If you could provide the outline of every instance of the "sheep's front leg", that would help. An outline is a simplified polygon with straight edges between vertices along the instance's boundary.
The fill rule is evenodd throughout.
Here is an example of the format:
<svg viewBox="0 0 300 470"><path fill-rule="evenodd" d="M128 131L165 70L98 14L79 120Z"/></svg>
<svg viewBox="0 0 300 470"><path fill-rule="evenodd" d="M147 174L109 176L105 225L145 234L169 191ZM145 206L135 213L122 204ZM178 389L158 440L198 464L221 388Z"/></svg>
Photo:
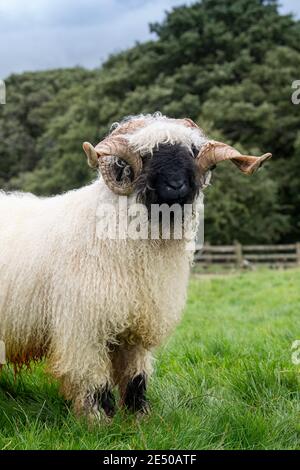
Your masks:
<svg viewBox="0 0 300 470"><path fill-rule="evenodd" d="M113 370L115 383L119 386L121 398L121 405L133 412L137 412L143 414L148 413L150 409L146 396L147 382L152 370L152 357L151 352L145 349L140 345L129 345L125 343L118 346L114 351L112 355Z"/></svg>
<svg viewBox="0 0 300 470"><path fill-rule="evenodd" d="M87 417L89 421L97 421L106 420L113 417L115 413L115 397L114 397L111 385L104 376L99 377L96 384L89 383L88 379L83 378L83 381L77 385L77 380L73 378L70 381L69 377L64 377L61 381L62 386L61 389L65 398L72 401L75 414L80 417L80 416Z"/></svg>
<svg viewBox="0 0 300 470"><path fill-rule="evenodd" d="M52 359L51 367L55 376L61 381L61 390L65 398L72 401L75 413L79 416L85 416L92 421L114 416L115 410L115 402L112 390L113 383L112 372L112 365L109 353L109 348L105 344L99 348L102 354L97 354L96 345L89 344L83 350L79 347L72 349L74 350L66 349L63 353L57 349L55 355ZM55 361L56 357L60 358Z"/></svg>
<svg viewBox="0 0 300 470"><path fill-rule="evenodd" d="M82 409L84 414L88 416L92 414L92 415L96 416L101 413L101 410L103 410L106 416L110 418L114 416L115 412L115 398L109 385L107 385L91 392L87 392Z"/></svg>

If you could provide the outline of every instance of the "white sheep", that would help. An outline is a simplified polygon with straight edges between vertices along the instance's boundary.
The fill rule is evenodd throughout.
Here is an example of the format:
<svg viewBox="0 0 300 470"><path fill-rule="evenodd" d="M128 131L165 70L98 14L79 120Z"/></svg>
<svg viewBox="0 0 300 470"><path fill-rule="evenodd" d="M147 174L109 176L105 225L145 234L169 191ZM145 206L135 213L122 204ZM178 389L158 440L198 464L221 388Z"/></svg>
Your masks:
<svg viewBox="0 0 300 470"><path fill-rule="evenodd" d="M123 404L128 408L142 412L147 411L146 384L152 369L152 352L167 336L179 321L185 304L191 257L191 253L186 248L186 239L152 240L110 239L99 232L99 209L103 203L118 208L120 194L127 194L129 207L138 200L144 203L165 202L195 203L210 166L229 157L245 172L253 172L269 155L259 158L242 156L232 148L216 142L208 141L201 130L190 120L172 120L159 115L131 117L119 125L95 149L88 143L83 144L91 166L99 166L102 176L88 186L55 197L39 198L29 194L0 192L0 338L5 344L7 361L18 367L46 356L49 372L59 379L64 397L73 400L76 413L91 416L112 415L114 411L113 387L118 384ZM195 217L190 222L195 233ZM186 183L179 182L180 175Z"/></svg>

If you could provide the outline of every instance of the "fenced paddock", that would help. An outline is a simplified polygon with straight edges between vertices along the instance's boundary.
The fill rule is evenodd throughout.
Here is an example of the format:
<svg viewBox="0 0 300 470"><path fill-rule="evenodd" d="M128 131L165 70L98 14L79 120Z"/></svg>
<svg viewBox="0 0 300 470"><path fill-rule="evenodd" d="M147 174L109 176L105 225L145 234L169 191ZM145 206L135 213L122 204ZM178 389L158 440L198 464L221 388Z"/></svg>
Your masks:
<svg viewBox="0 0 300 470"><path fill-rule="evenodd" d="M237 242L231 245L214 246L206 243L203 247L197 247L195 257L195 263L204 268L208 268L214 265L219 265L225 268L241 268L250 269L253 267L260 266L274 268L290 268L300 266L300 243L275 245L243 245Z"/></svg>

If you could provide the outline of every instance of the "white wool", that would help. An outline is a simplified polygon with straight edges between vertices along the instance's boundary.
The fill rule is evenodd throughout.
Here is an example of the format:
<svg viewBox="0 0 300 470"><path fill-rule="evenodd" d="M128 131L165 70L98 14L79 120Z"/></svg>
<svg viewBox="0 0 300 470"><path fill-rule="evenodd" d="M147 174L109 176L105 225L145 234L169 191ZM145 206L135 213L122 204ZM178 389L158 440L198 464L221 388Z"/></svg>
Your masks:
<svg viewBox="0 0 300 470"><path fill-rule="evenodd" d="M146 126L127 136L129 143L134 150L137 151L143 155L148 153L152 154L153 150L160 144L180 144L186 147L191 151L193 146L197 149L200 149L202 145L206 143L208 139L200 129L184 126L176 121L160 115L155 115L153 116L145 116L144 118L147 122ZM143 117L139 116L136 118L131 119L140 119Z"/></svg>
<svg viewBox="0 0 300 470"><path fill-rule="evenodd" d="M47 354L50 371L61 380L65 397L74 399L78 410L82 409L87 391L118 381L121 388L126 378L144 371L150 374L152 349L161 343L179 321L185 302L191 255L185 248L184 240L151 241L147 240L102 240L97 237L97 212L101 203L118 204L118 197L109 190L101 178L94 183L84 188L51 198L38 198L32 195L0 193L0 340L5 342L8 361L19 363ZM167 125L163 130L173 140L175 127ZM120 343L116 351L112 356L109 344ZM146 145L154 143L154 129ZM123 339L127 345L123 351ZM186 137L194 133L185 132Z"/></svg>

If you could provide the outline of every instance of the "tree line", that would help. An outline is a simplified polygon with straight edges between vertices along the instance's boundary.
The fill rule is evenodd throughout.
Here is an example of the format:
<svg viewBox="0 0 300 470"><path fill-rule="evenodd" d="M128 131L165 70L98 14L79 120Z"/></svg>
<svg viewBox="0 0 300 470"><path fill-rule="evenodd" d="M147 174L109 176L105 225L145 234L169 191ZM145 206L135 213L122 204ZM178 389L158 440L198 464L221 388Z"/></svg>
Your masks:
<svg viewBox="0 0 300 470"><path fill-rule="evenodd" d="M206 190L205 223L206 239L214 244L229 243L236 239L243 243L264 243L300 241L300 105L292 104L293 82L300 79L300 22L289 15L280 15L276 0L203 0L190 6L178 7L167 13L163 22L149 25L156 38L112 56L100 67L94 70L86 70L80 67L12 75L6 80L6 104L0 107L0 188L7 190L19 190L30 191L40 195L49 195L79 187L95 178L95 174L87 167L81 146L84 139L96 143L108 132L110 125L127 115L159 111L173 117L190 117L198 123L210 137L232 144L247 154L273 153L273 160L256 175L251 178L240 175L231 164L222 164L214 172L211 186Z"/></svg>

